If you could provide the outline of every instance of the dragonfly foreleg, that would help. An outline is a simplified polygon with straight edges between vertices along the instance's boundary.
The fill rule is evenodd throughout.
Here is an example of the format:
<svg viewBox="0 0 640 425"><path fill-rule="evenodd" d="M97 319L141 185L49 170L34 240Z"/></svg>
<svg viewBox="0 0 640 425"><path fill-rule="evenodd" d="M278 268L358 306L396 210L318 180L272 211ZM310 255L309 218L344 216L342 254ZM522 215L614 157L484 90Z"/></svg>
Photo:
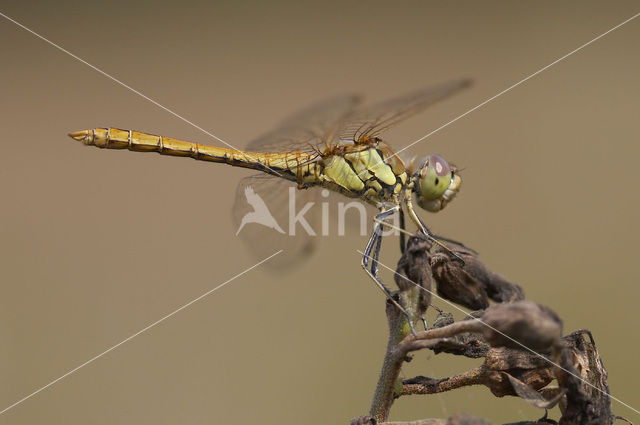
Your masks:
<svg viewBox="0 0 640 425"><path fill-rule="evenodd" d="M459 255L446 245L441 242L439 237L431 233L426 226L420 219L415 212L412 202L410 198L409 198L405 200L406 207L410 217L414 223L418 228L427 238L431 240L436 244L440 246L450 253L457 260L464 266L465 262Z"/></svg>
<svg viewBox="0 0 640 425"><path fill-rule="evenodd" d="M432 234L433 237L439 240L457 245L472 252L473 254L478 255L478 252L472 248L471 248L460 242L453 239L449 238L439 235Z"/></svg>

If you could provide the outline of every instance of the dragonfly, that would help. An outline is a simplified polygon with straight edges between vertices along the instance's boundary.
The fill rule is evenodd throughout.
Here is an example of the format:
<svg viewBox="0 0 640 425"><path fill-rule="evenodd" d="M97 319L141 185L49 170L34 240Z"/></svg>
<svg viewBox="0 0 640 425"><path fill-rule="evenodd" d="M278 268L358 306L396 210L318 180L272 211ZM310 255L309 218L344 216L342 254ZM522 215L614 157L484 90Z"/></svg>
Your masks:
<svg viewBox="0 0 640 425"><path fill-rule="evenodd" d="M361 97L352 95L335 97L316 104L289 118L275 130L252 142L243 150L230 147L218 147L136 131L107 127L71 132L68 136L84 144L105 149L122 149L137 152L156 152L163 155L186 157L256 170L269 177L268 182L285 181L303 191L315 188L322 188L349 198L354 198L377 208L373 228L361 260L361 266L388 298L407 318L413 332L412 321L405 309L394 300L391 290L380 280L378 265L385 221L398 213L401 229L405 229L405 212L421 233L437 243L439 239L447 239L432 235L417 214L415 205L429 212L438 212L445 208L459 192L462 180L457 169L438 154L431 154L421 159L404 160L381 138L382 134L411 116L469 86L471 81L467 79L459 79L439 84L366 107L360 106ZM278 196L283 190L272 184L263 196ZM400 250L404 250L404 237L401 233Z"/></svg>

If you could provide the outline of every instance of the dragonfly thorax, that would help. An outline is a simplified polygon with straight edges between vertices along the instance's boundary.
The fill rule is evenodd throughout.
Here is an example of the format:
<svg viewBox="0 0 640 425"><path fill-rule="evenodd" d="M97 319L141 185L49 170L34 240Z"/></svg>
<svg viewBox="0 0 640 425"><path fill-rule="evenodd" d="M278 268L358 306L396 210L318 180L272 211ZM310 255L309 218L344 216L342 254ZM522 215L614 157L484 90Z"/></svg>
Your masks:
<svg viewBox="0 0 640 425"><path fill-rule="evenodd" d="M376 141L370 145L347 145L338 152L331 151L324 155L317 165L317 182L327 188L341 193L347 196L361 198L374 205L384 202L391 201L399 196L407 181L407 175L404 165L401 160L393 156L392 151L384 143Z"/></svg>

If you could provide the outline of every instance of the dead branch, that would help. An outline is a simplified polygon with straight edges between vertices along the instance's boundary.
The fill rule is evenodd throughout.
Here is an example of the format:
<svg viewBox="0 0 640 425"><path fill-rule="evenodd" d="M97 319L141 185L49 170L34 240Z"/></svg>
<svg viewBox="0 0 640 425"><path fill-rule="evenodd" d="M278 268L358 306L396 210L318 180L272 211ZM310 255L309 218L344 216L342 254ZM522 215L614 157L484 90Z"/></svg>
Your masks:
<svg viewBox="0 0 640 425"><path fill-rule="evenodd" d="M411 237L398 266L395 279L399 289L393 297L408 312L414 323L422 317L430 303L432 282L436 283L438 293L444 298L470 308L481 307L480 311L469 314L465 320L455 322L450 314L441 312L431 328L412 335L406 318L392 303L387 302L386 308L389 330L389 338L382 368L369 414L352 420L352 425L491 425L482 419L459 415L446 419L426 419L409 422L385 422L394 400L402 396L434 394L473 385L485 385L496 397L515 396L536 407L547 410L559 404L562 415L559 425L610 425L617 418L611 414L607 375L590 332L581 330L562 337L562 322L556 313L544 306L525 300L523 289L487 269L472 251L456 246L451 247L464 263L440 247L431 252L431 246L423 238ZM399 381L402 364L411 360L411 353L422 349L472 358L485 358L481 366L444 378L417 377ZM542 419L517 424L556 424L546 417ZM558 386L549 385L555 380Z"/></svg>

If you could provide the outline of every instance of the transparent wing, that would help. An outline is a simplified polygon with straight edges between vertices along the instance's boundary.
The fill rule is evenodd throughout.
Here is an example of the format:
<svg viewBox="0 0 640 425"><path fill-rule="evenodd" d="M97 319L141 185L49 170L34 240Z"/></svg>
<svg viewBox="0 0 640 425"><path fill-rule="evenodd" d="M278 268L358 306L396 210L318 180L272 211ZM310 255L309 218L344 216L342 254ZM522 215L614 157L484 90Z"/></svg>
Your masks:
<svg viewBox="0 0 640 425"><path fill-rule="evenodd" d="M351 114L360 101L359 97L355 95L342 95L333 97L312 105L289 117L276 129L249 143L246 149L250 151L265 152L285 152L294 151L313 152L317 149L322 149L328 141L336 139L336 134L345 117Z"/></svg>
<svg viewBox="0 0 640 425"><path fill-rule="evenodd" d="M237 236L243 239L248 249L257 258L265 258L281 249L285 250L269 261L267 265L279 268L295 266L305 260L314 250L314 236L307 231L303 221L311 231L319 235L318 221L319 217L317 209L311 208L304 209L307 204L312 202L315 207L319 190L313 189L298 190L296 184L284 179L263 174L243 178L238 184L232 213ZM290 208L295 214L301 214L300 218L290 230L289 219Z"/></svg>
<svg viewBox="0 0 640 425"><path fill-rule="evenodd" d="M461 90L470 86L472 80L466 79L458 79L433 86L413 92L367 107L358 110L349 116L348 120L344 120L338 133L340 138L344 140L353 140L360 143L364 143L388 130L404 120L422 111L433 104L448 97Z"/></svg>
<svg viewBox="0 0 640 425"><path fill-rule="evenodd" d="M312 105L288 118L276 129L249 143L246 150L262 152L290 152L294 151L311 152L321 151L326 147L354 140L358 143L365 143L433 104L471 85L470 79L458 79L406 94L368 107L356 109L361 99L355 95L337 96Z"/></svg>

